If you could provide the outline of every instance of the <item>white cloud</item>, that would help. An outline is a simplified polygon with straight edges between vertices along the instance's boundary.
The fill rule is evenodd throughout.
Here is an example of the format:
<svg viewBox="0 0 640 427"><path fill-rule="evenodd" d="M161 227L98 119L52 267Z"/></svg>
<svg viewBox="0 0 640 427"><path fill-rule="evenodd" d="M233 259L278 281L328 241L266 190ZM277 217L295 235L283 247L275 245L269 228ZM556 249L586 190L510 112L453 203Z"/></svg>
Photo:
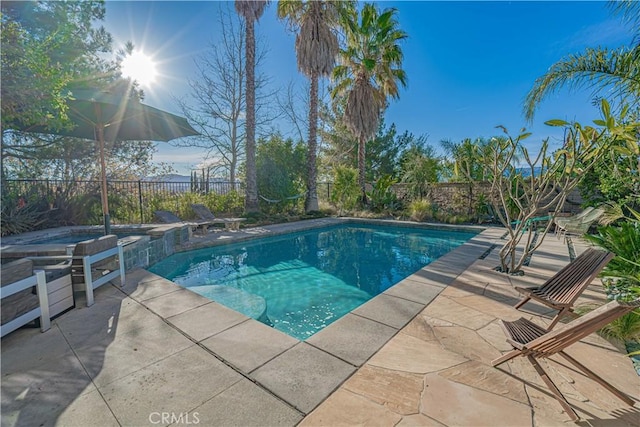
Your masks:
<svg viewBox="0 0 640 427"><path fill-rule="evenodd" d="M581 49L586 46L592 47L601 46L618 46L630 43L632 38L632 32L630 28L622 22L619 17L613 17L605 21L583 28L561 43L568 48L577 48Z"/></svg>
<svg viewBox="0 0 640 427"><path fill-rule="evenodd" d="M154 154L153 159L154 161L159 162L174 163L172 162L185 163L192 163L194 164L202 162L204 156L200 153L187 151L187 152L178 153L170 152L162 153L164 152L158 152Z"/></svg>
<svg viewBox="0 0 640 427"><path fill-rule="evenodd" d="M157 163L165 163L173 167L177 173L184 175L189 175L192 170L196 169L198 164L202 162L204 155L192 148L182 148L178 150L174 147L166 145L162 147L158 146L158 151L153 156L153 161Z"/></svg>
<svg viewBox="0 0 640 427"><path fill-rule="evenodd" d="M207 168L213 166L218 166L222 164L222 159L217 157L214 158L206 159L202 161L195 166L196 169L202 169Z"/></svg>

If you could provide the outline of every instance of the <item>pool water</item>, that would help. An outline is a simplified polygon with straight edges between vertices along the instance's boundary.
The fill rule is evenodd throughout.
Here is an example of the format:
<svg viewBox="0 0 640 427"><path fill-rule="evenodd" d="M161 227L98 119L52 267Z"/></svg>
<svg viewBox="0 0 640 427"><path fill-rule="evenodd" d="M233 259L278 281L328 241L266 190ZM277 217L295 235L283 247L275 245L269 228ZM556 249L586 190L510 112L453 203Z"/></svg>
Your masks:
<svg viewBox="0 0 640 427"><path fill-rule="evenodd" d="M272 326L296 338L304 340L372 298L473 237L477 233L401 227L342 225L279 236L263 238L244 242L175 254L152 266L149 270L195 292Z"/></svg>

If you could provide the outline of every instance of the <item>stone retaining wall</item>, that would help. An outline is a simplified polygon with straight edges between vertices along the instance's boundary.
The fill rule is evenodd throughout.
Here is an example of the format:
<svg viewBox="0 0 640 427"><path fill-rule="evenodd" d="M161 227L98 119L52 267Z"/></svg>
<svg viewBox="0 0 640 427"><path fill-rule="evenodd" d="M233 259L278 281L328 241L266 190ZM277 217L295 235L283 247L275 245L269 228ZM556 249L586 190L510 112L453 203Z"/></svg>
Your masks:
<svg viewBox="0 0 640 427"><path fill-rule="evenodd" d="M138 241L129 245L125 246L123 250L124 254L125 270L128 271L137 268L145 268L175 253L177 247L185 243L189 240L191 232L189 225L176 226L172 225L168 225L153 229L147 232L152 238Z"/></svg>
<svg viewBox="0 0 640 427"><path fill-rule="evenodd" d="M456 213L471 214L475 212L479 201L483 198L488 201L489 197L491 184L487 182L481 183L433 183L430 187L429 194L424 198L437 205L440 211ZM583 200L578 189L574 189L569 194L563 208L563 212L574 214L582 210L581 206ZM392 187L400 199L408 199L406 184L396 184Z"/></svg>

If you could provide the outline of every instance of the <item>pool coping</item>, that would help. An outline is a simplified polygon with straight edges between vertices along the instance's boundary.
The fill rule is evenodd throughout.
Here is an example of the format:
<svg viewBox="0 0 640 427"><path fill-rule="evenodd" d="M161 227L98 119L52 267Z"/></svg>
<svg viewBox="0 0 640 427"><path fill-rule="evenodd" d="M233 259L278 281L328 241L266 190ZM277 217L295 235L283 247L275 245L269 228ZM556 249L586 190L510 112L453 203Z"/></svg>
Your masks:
<svg viewBox="0 0 640 427"><path fill-rule="evenodd" d="M142 268L129 273L125 285L119 289L160 317L167 323L242 375L272 393L303 414L308 414L323 401L384 345L392 338L475 261L491 249L495 238L486 227L468 226L444 226L437 224L436 229L480 231L476 236L360 306L304 341L299 340L192 292ZM249 228L239 232L222 231L195 238L177 251L191 250L346 223L380 224L419 228L435 228L433 224L402 221L347 218L326 218L263 227Z"/></svg>

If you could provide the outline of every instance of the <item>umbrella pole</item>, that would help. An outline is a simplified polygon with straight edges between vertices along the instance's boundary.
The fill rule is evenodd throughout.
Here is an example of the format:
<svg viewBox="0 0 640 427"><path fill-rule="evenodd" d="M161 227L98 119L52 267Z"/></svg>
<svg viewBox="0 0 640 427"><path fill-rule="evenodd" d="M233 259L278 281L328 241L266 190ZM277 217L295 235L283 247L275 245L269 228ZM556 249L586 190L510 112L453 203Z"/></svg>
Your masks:
<svg viewBox="0 0 640 427"><path fill-rule="evenodd" d="M105 161L104 136L104 125L100 123L96 127L97 135L99 143L99 151L101 167L101 197L104 222L105 235L111 234L111 229L109 209L108 205L107 188L106 168Z"/></svg>

